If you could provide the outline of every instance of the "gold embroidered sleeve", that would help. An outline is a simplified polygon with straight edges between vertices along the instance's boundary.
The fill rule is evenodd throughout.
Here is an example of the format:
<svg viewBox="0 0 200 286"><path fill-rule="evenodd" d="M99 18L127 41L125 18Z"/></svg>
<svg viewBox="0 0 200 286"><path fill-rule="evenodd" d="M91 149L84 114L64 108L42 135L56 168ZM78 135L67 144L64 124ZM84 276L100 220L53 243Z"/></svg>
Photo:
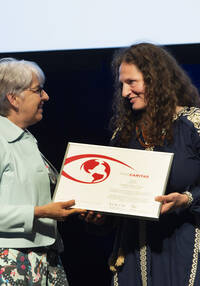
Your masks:
<svg viewBox="0 0 200 286"><path fill-rule="evenodd" d="M199 135L200 135L200 109L195 107L191 107L191 108L185 110L183 115L187 117L187 119L193 123Z"/></svg>

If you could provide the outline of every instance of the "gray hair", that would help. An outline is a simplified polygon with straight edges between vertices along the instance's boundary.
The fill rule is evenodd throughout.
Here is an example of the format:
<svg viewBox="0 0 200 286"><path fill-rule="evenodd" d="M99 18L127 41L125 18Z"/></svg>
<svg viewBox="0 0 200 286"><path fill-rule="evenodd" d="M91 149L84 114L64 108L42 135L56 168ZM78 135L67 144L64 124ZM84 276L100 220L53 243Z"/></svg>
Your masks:
<svg viewBox="0 0 200 286"><path fill-rule="evenodd" d="M10 104L7 98L7 94L14 94L18 95L25 90L31 86L34 73L37 77L40 85L43 86L45 81L45 76L43 72L39 66L35 62L23 60L18 60L14 58L2 58L0 61L0 115L5 116L9 115Z"/></svg>

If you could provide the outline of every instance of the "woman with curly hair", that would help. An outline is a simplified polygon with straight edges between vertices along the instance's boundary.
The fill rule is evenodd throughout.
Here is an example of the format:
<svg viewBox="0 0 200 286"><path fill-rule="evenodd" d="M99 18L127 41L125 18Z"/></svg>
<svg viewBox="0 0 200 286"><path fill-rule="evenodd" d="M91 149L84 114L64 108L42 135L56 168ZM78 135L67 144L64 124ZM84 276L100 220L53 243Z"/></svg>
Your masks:
<svg viewBox="0 0 200 286"><path fill-rule="evenodd" d="M161 202L161 213L159 221L147 221L136 218L120 218L118 222L118 229L113 252L110 261L110 267L113 272L113 278L112 285L127 286L185 286L200 285L200 258L199 254L200 236L200 125L199 93L189 78L173 57L162 47L147 43L141 43L122 50L115 55L113 65L116 81L116 90L114 102L114 114L111 120L111 125L113 129L112 145L130 148L175 153L165 195L156 197L155 200Z"/></svg>

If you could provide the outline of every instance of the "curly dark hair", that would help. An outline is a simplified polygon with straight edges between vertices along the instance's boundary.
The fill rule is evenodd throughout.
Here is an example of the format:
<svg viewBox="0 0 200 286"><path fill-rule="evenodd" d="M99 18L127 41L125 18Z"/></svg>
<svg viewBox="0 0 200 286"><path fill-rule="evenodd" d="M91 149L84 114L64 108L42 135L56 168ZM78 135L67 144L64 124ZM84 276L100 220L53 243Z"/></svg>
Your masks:
<svg viewBox="0 0 200 286"><path fill-rule="evenodd" d="M163 145L163 131L165 134L165 139L170 143L173 139L173 118L176 110L176 106L200 106L199 92L183 69L178 64L174 57L162 47L147 43L140 43L118 51L114 56L112 66L115 77L115 94L113 102L113 115L110 123L113 130L118 129L118 133L120 144L127 147L136 125L136 123L140 125L145 133L147 142L153 145ZM132 109L131 105L127 99L122 97L121 92L121 87L119 81L119 68L122 62L130 64L133 64L142 72L145 86L145 91L147 106L144 112L137 112Z"/></svg>

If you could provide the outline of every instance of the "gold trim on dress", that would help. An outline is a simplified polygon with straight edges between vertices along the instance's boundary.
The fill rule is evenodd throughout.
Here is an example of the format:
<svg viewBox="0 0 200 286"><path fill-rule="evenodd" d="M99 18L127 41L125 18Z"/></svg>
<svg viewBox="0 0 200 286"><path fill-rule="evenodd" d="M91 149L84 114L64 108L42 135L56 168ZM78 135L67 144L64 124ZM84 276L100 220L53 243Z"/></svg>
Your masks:
<svg viewBox="0 0 200 286"><path fill-rule="evenodd" d="M187 119L193 123L199 135L200 133L200 109L195 107L192 107L185 109L183 113L184 116L187 116Z"/></svg>
<svg viewBox="0 0 200 286"><path fill-rule="evenodd" d="M141 272L142 284L143 286L147 286L147 255L146 238L146 225L145 221L139 221L139 234L140 252L140 264Z"/></svg>
<svg viewBox="0 0 200 286"><path fill-rule="evenodd" d="M119 286L118 279L118 274L119 273L115 272L113 278L114 286Z"/></svg>
<svg viewBox="0 0 200 286"><path fill-rule="evenodd" d="M115 138L118 132L118 130L119 132L121 128L119 127L114 130L116 131L114 131L112 136L111 139L112 140Z"/></svg>
<svg viewBox="0 0 200 286"><path fill-rule="evenodd" d="M193 286L194 284L197 270L198 262L199 251L200 235L200 230L199 228L195 228L195 238L194 245L193 258L191 270L189 282L188 286Z"/></svg>

